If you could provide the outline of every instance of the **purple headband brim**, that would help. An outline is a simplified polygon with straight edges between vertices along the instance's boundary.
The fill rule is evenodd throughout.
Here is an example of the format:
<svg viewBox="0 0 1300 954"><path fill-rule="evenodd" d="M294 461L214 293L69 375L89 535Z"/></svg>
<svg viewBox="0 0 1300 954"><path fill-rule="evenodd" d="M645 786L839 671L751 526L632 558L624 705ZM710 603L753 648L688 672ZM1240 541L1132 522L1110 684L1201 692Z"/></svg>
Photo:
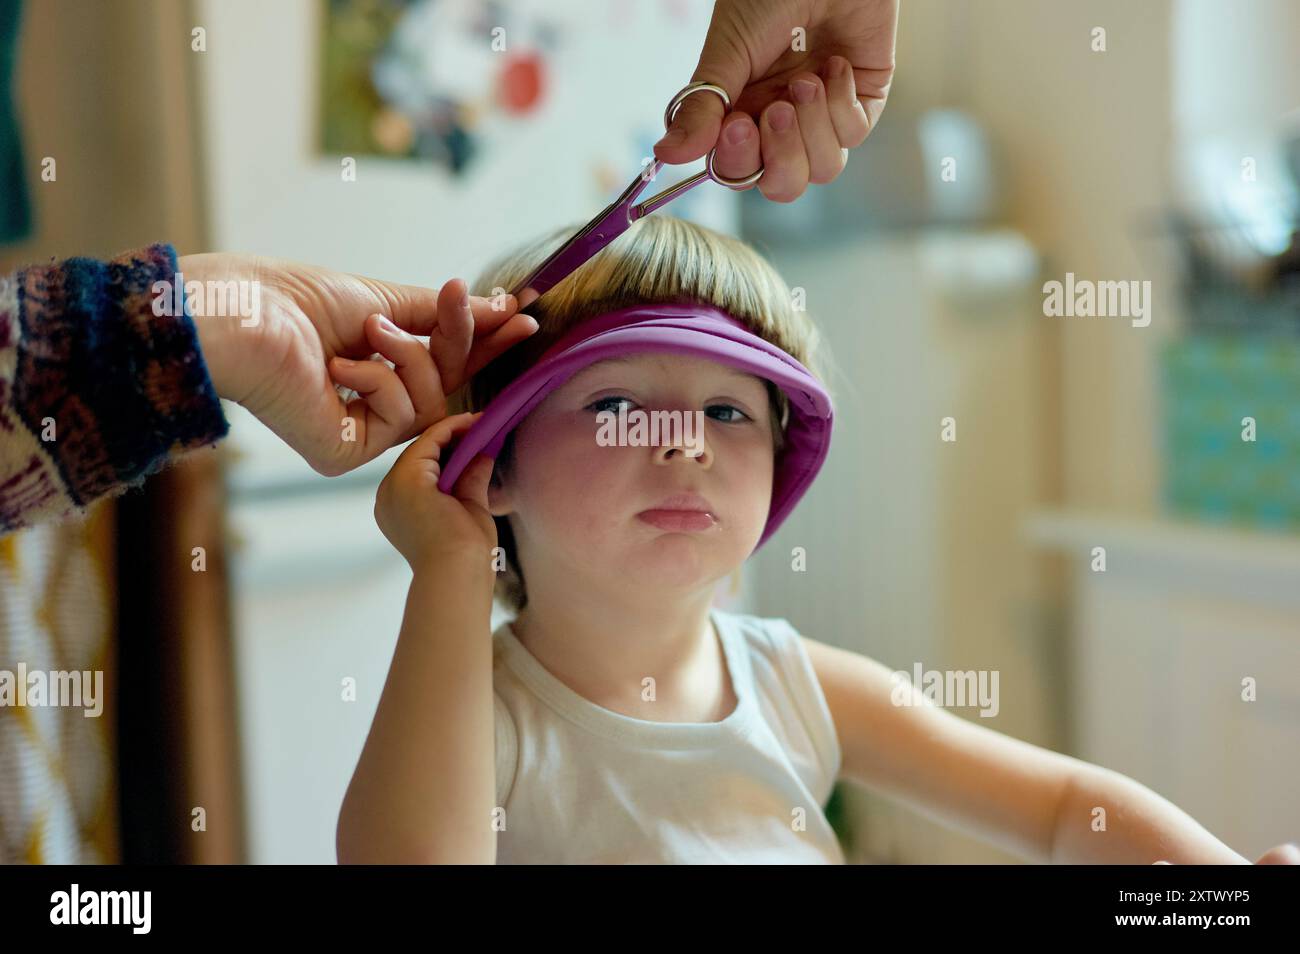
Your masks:
<svg viewBox="0 0 1300 954"><path fill-rule="evenodd" d="M824 388L804 366L786 352L748 330L739 320L714 307L690 303L639 305L617 310L580 323L559 339L531 367L496 396L456 446L438 481L439 489L449 494L466 467L479 453L495 459L509 434L534 407L581 369L610 357L649 352L689 355L715 361L771 381L785 393L791 403L785 445L777 461L768 520L755 550L781 525L814 480L829 452L833 415L832 401Z"/></svg>

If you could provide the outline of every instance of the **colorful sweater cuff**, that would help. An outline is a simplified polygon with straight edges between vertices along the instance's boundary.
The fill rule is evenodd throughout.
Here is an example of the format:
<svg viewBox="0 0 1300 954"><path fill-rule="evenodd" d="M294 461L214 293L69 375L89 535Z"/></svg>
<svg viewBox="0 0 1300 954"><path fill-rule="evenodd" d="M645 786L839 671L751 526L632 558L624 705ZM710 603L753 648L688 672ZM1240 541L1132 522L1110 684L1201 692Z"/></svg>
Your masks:
<svg viewBox="0 0 1300 954"><path fill-rule="evenodd" d="M153 314L154 284L173 281L179 267L174 247L159 243L103 261L80 257L22 269L12 276L0 276L0 533L82 509L99 498L136 486L175 456L217 442L229 429L202 357L192 318Z"/></svg>

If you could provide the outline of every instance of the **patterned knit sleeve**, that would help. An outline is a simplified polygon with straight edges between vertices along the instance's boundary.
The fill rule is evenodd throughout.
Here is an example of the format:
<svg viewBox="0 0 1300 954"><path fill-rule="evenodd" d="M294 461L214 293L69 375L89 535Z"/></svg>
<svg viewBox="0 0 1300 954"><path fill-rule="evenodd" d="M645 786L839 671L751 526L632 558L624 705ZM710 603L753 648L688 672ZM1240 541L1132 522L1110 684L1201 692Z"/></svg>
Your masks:
<svg viewBox="0 0 1300 954"><path fill-rule="evenodd" d="M217 442L229 428L199 349L197 332L190 316L154 315L155 282L173 282L178 270L176 250L168 244L154 244L104 261L75 257L0 275L0 533L82 512L97 500L137 486L177 455Z"/></svg>

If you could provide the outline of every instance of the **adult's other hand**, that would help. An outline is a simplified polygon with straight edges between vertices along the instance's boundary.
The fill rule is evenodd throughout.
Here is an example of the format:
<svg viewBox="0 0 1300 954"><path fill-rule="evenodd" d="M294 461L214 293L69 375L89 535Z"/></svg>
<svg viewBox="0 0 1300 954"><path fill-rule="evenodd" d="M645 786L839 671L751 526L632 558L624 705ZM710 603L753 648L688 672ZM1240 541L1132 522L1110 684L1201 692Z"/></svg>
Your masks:
<svg viewBox="0 0 1300 954"><path fill-rule="evenodd" d="M361 465L447 416L447 397L479 369L538 328L534 319L519 312L511 294L492 299L467 295L465 282L456 278L437 289L398 284L260 256L208 253L179 258L182 282L236 282L246 301L257 305L254 315L207 314L204 300L191 299L203 355L218 394L247 408L322 474L333 477ZM345 403L336 384L355 390L360 396ZM415 336L428 336L428 346Z"/></svg>

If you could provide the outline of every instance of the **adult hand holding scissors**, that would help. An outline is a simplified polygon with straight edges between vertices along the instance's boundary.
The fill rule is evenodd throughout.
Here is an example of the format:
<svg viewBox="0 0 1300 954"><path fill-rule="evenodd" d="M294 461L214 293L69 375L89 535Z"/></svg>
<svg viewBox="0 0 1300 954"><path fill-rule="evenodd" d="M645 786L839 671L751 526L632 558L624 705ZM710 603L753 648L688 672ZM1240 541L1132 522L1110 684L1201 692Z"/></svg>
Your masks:
<svg viewBox="0 0 1300 954"><path fill-rule="evenodd" d="M708 81L726 89L735 107L729 114L716 96L693 96L681 107L668 133L655 146L656 157L676 165L701 157L716 145L715 169L725 177L742 178L763 166L765 170L757 184L764 197L784 203L802 196L809 182L821 184L834 180L844 168L848 150L860 144L875 127L888 95L893 74L898 0L717 0L705 44L691 81Z"/></svg>

